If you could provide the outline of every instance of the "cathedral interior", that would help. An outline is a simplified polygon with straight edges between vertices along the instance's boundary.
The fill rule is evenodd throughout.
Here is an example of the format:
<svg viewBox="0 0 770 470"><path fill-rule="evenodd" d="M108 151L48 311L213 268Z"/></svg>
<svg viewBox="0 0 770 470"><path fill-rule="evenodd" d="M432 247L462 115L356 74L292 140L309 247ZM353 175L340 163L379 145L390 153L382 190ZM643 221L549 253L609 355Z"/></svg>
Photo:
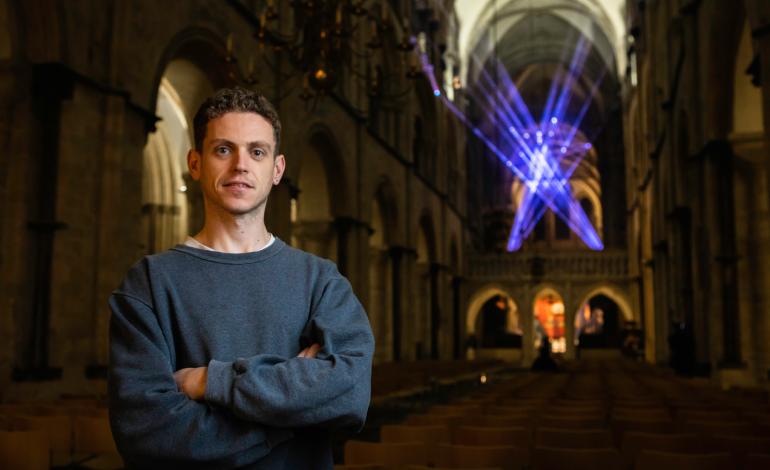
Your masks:
<svg viewBox="0 0 770 470"><path fill-rule="evenodd" d="M172 248L203 226L202 190L188 171L186 156L193 143L193 116L204 99L220 88L238 86L262 92L280 113L286 173L269 196L266 228L287 244L334 261L365 308L375 340L371 406L364 430L335 438L334 463L343 468L770 468L770 3L766 0L73 0L0 0L0 146L8 151L0 165L0 468L123 468L111 436L106 407L110 312L107 300L137 259Z"/></svg>

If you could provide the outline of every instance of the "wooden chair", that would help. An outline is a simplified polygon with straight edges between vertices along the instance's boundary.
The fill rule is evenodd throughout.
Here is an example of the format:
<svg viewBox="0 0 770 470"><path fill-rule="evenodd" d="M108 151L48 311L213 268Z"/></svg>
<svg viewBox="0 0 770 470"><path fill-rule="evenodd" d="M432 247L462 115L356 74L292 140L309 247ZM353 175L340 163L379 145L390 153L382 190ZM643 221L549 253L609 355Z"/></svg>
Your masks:
<svg viewBox="0 0 770 470"><path fill-rule="evenodd" d="M715 410L702 410L682 409L676 411L676 419L682 421L688 421L692 420L697 421L708 421L729 422L737 420L737 416L733 411Z"/></svg>
<svg viewBox="0 0 770 470"><path fill-rule="evenodd" d="M608 470L621 470L622 467L620 455L617 450L611 448L601 449L575 449L536 447L534 451L532 468L535 470L593 470L597 469Z"/></svg>
<svg viewBox="0 0 770 470"><path fill-rule="evenodd" d="M472 467L462 467L464 468L456 467L436 467L416 465L408 465L404 467L403 466L403 470L503 470L502 467L480 467L476 466Z"/></svg>
<svg viewBox="0 0 770 470"><path fill-rule="evenodd" d="M694 432L706 436L750 436L754 434L754 427L751 423L741 422L697 421L686 421L680 428L686 432Z"/></svg>
<svg viewBox="0 0 770 470"><path fill-rule="evenodd" d="M388 470L388 467L383 465L371 464L365 464L363 465L334 465L332 470ZM412 468L412 466L409 466L405 468Z"/></svg>
<svg viewBox="0 0 770 470"><path fill-rule="evenodd" d="M429 451L425 444L421 443L380 443L349 440L344 444L344 465L370 465L372 464L390 467L409 464L424 465L429 465Z"/></svg>
<svg viewBox="0 0 770 470"><path fill-rule="evenodd" d="M539 447L556 448L587 449L601 449L614 447L611 433L607 430L577 430L569 429L537 428L535 435L535 446Z"/></svg>
<svg viewBox="0 0 770 470"><path fill-rule="evenodd" d="M96 470L105 470L120 469L124 467L124 463L116 447L111 431L108 417L76 416L73 420L74 438L74 449L73 460L78 466Z"/></svg>
<svg viewBox="0 0 770 470"><path fill-rule="evenodd" d="M612 431L617 443L621 443L624 435L629 432L636 432L662 434L673 434L679 432L677 427L673 421L669 420L641 420L619 419L612 419L610 425Z"/></svg>
<svg viewBox="0 0 770 470"><path fill-rule="evenodd" d="M438 445L437 450L436 467L461 468L498 467L507 470L520 469L525 468L529 465L530 457L528 449L509 446L474 446L452 445Z"/></svg>
<svg viewBox="0 0 770 470"><path fill-rule="evenodd" d="M625 434L622 442L621 451L624 461L630 467L637 459L641 451L646 450L671 452L686 453L694 453L706 451L706 449L701 438L695 434L666 434L644 433L629 432Z"/></svg>
<svg viewBox="0 0 770 470"><path fill-rule="evenodd" d="M751 454L747 455L745 463L744 470L767 470L770 466L770 451L764 451L764 453L758 454Z"/></svg>
<svg viewBox="0 0 770 470"><path fill-rule="evenodd" d="M449 426L437 425L383 425L380 429L380 438L381 442L392 443L407 442L434 443L447 443L451 442L451 434Z"/></svg>
<svg viewBox="0 0 770 470"><path fill-rule="evenodd" d="M629 408L616 408L618 407L612 409L610 414L613 419L647 420L671 420L670 412L664 408L643 409Z"/></svg>
<svg viewBox="0 0 770 470"><path fill-rule="evenodd" d="M532 430L525 427L488 427L466 426L459 426L454 430L453 443L457 445L496 446L512 446L525 448L529 448L532 443Z"/></svg>
<svg viewBox="0 0 770 470"><path fill-rule="evenodd" d="M484 407L477 404L453 404L449 405L434 405L428 408L427 414L438 414L463 415L481 413L484 411Z"/></svg>
<svg viewBox="0 0 770 470"><path fill-rule="evenodd" d="M714 450L730 453L737 462L742 466L746 465L748 456L752 454L761 454L766 452L770 452L770 438L735 436L715 436L709 442L709 447Z"/></svg>
<svg viewBox="0 0 770 470"><path fill-rule="evenodd" d="M15 431L40 431L48 435L51 460L51 466L64 466L70 464L73 450L73 432L72 417L65 415L49 415L45 416L17 416L13 418L12 426Z"/></svg>
<svg viewBox="0 0 770 470"><path fill-rule="evenodd" d="M437 415L416 414L407 416L403 424L410 425L433 426L440 426L453 427L460 418L466 418L453 415Z"/></svg>
<svg viewBox="0 0 770 470"><path fill-rule="evenodd" d="M494 427L532 427L533 422L531 417L522 415L518 416L509 415L507 416L497 416L479 415L477 416L468 416L459 418L453 421L452 425L459 426Z"/></svg>
<svg viewBox="0 0 770 470"><path fill-rule="evenodd" d="M634 468L636 470L666 470L670 469L674 470L735 470L736 464L728 453L709 453L705 454L677 453L646 450L642 450L637 458Z"/></svg>
<svg viewBox="0 0 770 470"><path fill-rule="evenodd" d="M601 419L585 417L574 418L562 417L542 417L538 422L538 426L547 428L566 429L600 429L606 426L605 421Z"/></svg>
<svg viewBox="0 0 770 470"><path fill-rule="evenodd" d="M0 468L18 470L47 470L51 467L50 454L50 447L48 435L41 431L0 431Z"/></svg>

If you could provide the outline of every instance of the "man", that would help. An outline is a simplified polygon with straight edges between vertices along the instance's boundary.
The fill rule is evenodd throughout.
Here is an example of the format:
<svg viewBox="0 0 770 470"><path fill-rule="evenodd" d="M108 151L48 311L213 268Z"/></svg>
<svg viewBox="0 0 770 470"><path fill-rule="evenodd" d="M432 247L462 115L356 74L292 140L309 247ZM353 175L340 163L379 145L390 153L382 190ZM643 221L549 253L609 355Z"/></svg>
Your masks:
<svg viewBox="0 0 770 470"><path fill-rule="evenodd" d="M205 206L205 223L200 233L168 251L141 259L110 298L111 313L110 416L115 441L129 468L184 468L323 469L332 467L328 428L341 426L362 427L369 403L373 339L367 317L349 284L332 263L290 247L268 232L263 219L270 188L279 183L285 168L285 157L279 153L280 121L272 105L259 93L238 88L221 90L202 104L194 119L195 148L188 153L189 174L201 184Z"/></svg>

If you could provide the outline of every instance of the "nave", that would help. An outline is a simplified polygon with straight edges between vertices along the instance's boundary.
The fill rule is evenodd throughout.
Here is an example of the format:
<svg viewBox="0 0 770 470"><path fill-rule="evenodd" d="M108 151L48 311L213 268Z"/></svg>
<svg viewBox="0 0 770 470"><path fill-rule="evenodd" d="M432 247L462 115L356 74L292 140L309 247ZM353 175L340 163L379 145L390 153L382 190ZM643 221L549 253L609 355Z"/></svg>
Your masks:
<svg viewBox="0 0 770 470"><path fill-rule="evenodd" d="M490 469L593 469L597 468L650 470L673 469L765 469L770 466L770 407L767 392L735 389L723 392L702 379L679 379L671 371L624 359L575 361L562 364L564 372L548 373L494 369L495 364L489 364L490 372L475 374L475 384L430 403L425 402L399 407L402 413L391 412L367 442L359 438L345 442L343 464L336 469L417 469L438 468Z"/></svg>

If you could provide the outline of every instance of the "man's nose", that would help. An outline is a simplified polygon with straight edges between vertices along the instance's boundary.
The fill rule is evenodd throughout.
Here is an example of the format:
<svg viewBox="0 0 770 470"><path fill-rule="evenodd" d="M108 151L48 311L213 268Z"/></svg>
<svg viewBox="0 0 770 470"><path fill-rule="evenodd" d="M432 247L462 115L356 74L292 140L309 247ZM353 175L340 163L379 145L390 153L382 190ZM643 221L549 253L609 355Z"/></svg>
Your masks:
<svg viewBox="0 0 770 470"><path fill-rule="evenodd" d="M233 170L237 172L243 172L247 171L247 163L249 156L247 149L238 148L235 152L233 163Z"/></svg>

